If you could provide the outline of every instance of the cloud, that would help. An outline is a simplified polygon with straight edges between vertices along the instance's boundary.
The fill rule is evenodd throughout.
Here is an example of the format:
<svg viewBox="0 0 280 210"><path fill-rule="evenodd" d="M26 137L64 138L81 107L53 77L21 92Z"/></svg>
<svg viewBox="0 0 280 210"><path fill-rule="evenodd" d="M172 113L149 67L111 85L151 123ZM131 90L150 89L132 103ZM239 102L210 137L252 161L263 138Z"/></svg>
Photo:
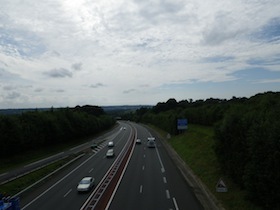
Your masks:
<svg viewBox="0 0 280 210"><path fill-rule="evenodd" d="M5 99L9 100L13 100L18 98L22 95L20 93L13 91L14 92L9 92L5 97Z"/></svg>
<svg viewBox="0 0 280 210"><path fill-rule="evenodd" d="M43 88L36 88L34 91L39 93L43 91Z"/></svg>
<svg viewBox="0 0 280 210"><path fill-rule="evenodd" d="M69 70L62 68L58 68L60 69L53 69L49 71L43 73L46 75L53 78L59 78L72 77L72 72L69 71Z"/></svg>
<svg viewBox="0 0 280 210"><path fill-rule="evenodd" d="M212 57L208 57L202 58L202 62L209 63L218 63L230 61L234 60L234 56L214 56Z"/></svg>
<svg viewBox="0 0 280 210"><path fill-rule="evenodd" d="M100 83L98 83L90 85L90 88L95 88L104 87L104 84Z"/></svg>
<svg viewBox="0 0 280 210"><path fill-rule="evenodd" d="M139 14L149 22L153 24L159 24L163 22L164 21L172 22L176 24L180 16L180 12L184 9L185 5L184 1L172 1L161 0L157 1L133 1L138 5L139 9ZM184 16L180 18L185 21L185 16Z"/></svg>
<svg viewBox="0 0 280 210"><path fill-rule="evenodd" d="M130 89L123 91L124 94L128 94L136 91L136 89Z"/></svg>
<svg viewBox="0 0 280 210"><path fill-rule="evenodd" d="M210 45L219 45L227 41L233 41L241 36L245 28L242 28L242 26L237 24L239 22L234 19L234 18L230 16L230 13L222 12L220 12L215 15L213 22L208 25L204 31L201 43L203 44Z"/></svg>
<svg viewBox="0 0 280 210"><path fill-rule="evenodd" d="M279 90L273 82L259 83L257 88L256 82L271 81L279 77L280 58L279 19L280 4L278 0L263 1L227 0L222 1L210 0L168 0L144 1L130 0L106 1L99 0L91 1L84 0L76 1L59 0L55 1L22 1L19 5L18 1L2 0L0 12L0 81L1 89L5 94L14 92L22 94L14 100L5 101L5 97L0 103L0 107L20 107L74 106L82 103L108 105L138 103L154 104L176 96L178 100L187 98L208 97L215 97L236 94L234 86L242 87L241 95L260 91ZM211 91L211 85L220 87ZM229 85L233 90L227 93ZM33 88L26 87L29 83Z"/></svg>
<svg viewBox="0 0 280 210"><path fill-rule="evenodd" d="M18 79L20 78L19 75L12 73L2 68L0 68L0 81L6 81Z"/></svg>
<svg viewBox="0 0 280 210"><path fill-rule="evenodd" d="M60 93L62 93L66 91L62 89L58 89L56 90L55 91L55 92Z"/></svg>
<svg viewBox="0 0 280 210"><path fill-rule="evenodd" d="M16 87L12 86L3 86L3 90L9 91L12 90L16 89Z"/></svg>
<svg viewBox="0 0 280 210"><path fill-rule="evenodd" d="M82 64L80 61L79 63L75 63L71 65L71 68L74 70L78 71L82 69Z"/></svg>

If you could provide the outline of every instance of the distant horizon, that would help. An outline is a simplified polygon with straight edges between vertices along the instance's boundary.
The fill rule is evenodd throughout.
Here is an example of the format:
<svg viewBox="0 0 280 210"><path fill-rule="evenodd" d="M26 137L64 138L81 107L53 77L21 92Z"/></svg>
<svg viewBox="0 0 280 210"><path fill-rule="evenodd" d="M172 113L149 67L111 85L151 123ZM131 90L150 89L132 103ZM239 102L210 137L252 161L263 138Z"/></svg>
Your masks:
<svg viewBox="0 0 280 210"><path fill-rule="evenodd" d="M188 101L192 100L192 102L198 101L201 100L213 99L226 100L230 100L234 98L248 98L248 99L259 94L263 94L271 92L274 93L280 92L280 91L267 91L263 92L260 92L255 94L248 97L244 96L233 96L230 98L221 98L211 97L203 99L195 99L187 98L189 99L176 100L176 98L171 97L165 101L160 101L153 105L154 104L135 104L127 105L129 104L117 105L106 105L88 104L80 105L80 104L73 106L62 106L56 107L52 106L48 107L36 107L18 108L0 108L0 110L17 110L24 109L22 110L29 109L49 109L53 108L57 109L62 108L74 108L77 106L85 106L89 105L89 106L108 107L122 107L129 106L127 107L140 106L138 107L145 106L155 106L159 103L164 103L168 101L170 99L174 99L178 102L187 100Z"/></svg>

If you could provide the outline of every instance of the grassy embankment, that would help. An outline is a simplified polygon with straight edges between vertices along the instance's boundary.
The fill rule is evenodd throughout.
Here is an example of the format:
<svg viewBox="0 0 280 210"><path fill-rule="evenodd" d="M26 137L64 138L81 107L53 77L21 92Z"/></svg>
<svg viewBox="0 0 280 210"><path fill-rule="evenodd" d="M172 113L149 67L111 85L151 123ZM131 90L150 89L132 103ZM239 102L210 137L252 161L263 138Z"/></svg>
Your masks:
<svg viewBox="0 0 280 210"><path fill-rule="evenodd" d="M14 195L25 189L36 182L44 177L49 174L61 167L69 161L72 159L70 158L72 157L61 160L60 160L47 166L21 177L5 184L0 185L0 192L9 195Z"/></svg>
<svg viewBox="0 0 280 210"><path fill-rule="evenodd" d="M87 142L92 139L96 137L95 134L94 136L80 140L79 144L70 142L71 143L59 145L52 147L34 151L23 154L19 154L16 156L5 159L0 160L0 174L13 169L29 164L58 153L65 150L72 148L80 144ZM66 158L53 163L35 171L5 184L0 185L0 193L6 193L10 195L14 195L19 192L41 179L45 176L51 173L70 161L78 155L71 155Z"/></svg>
<svg viewBox="0 0 280 210"><path fill-rule="evenodd" d="M186 163L194 172L209 189L218 200L222 203L223 207L227 210L256 210L260 209L245 199L246 193L235 185L229 178L225 176L219 166L214 150L214 132L212 127L208 127L195 125L189 125L188 130L184 133L180 135L176 136L172 136L168 141ZM218 181L222 177L229 191L225 193L220 193L216 192L216 185ZM159 131L163 137L168 135L163 131Z"/></svg>

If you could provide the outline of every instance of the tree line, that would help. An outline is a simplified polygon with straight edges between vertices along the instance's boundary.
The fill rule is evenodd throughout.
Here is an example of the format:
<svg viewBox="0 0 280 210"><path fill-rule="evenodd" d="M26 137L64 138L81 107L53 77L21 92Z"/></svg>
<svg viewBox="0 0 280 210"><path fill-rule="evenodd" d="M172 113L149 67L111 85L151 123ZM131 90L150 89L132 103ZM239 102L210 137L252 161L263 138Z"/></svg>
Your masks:
<svg viewBox="0 0 280 210"><path fill-rule="evenodd" d="M51 109L47 111L37 111L25 112L21 114L11 115L0 115L0 158L8 158L19 153L26 153L30 151L65 143L70 142L78 142L82 138L95 134L107 129L115 124L115 120L104 112L101 107L93 106L84 106L82 107L78 106L74 108L67 108Z"/></svg>
<svg viewBox="0 0 280 210"><path fill-rule="evenodd" d="M265 92L249 98L238 98L234 97L230 100L218 99L196 100L198 101L186 100L178 102L174 99L170 99L164 103L159 103L155 106L151 108L143 108L139 109L134 113L123 117L132 118L137 121L145 123L150 123L172 134L177 134L177 119L183 118L187 118L189 123L213 126L215 133L215 151L223 171L227 175L237 184L247 192L248 199L265 209L280 209L280 142L280 92Z"/></svg>

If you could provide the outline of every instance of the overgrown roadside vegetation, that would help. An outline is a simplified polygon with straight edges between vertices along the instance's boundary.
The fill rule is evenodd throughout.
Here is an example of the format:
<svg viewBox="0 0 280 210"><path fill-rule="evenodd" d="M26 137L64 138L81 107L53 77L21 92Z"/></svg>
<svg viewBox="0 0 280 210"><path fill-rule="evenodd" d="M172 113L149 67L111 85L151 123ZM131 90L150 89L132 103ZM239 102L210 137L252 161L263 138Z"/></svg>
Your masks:
<svg viewBox="0 0 280 210"><path fill-rule="evenodd" d="M72 145L79 145L88 138L92 136L100 133L115 125L115 120L110 116L105 113L101 107L93 106L86 106L80 107L78 106L74 108L69 108L51 109L48 111L38 111L27 112L16 115L0 115L0 174L15 167L22 165L23 161L26 165L30 161L42 158L47 154L48 155L55 154L56 151L61 151L61 149Z"/></svg>
<svg viewBox="0 0 280 210"><path fill-rule="evenodd" d="M231 180L231 179L225 176L219 166L219 164L213 148L214 144L214 131L212 127L191 124L188 126L188 130L182 134L171 137L168 141L170 145L174 148L179 155L209 189L218 200L222 203L223 207L227 210L257 210L262 209L249 202L246 198L246 193L241 189L236 186ZM220 193L216 192L216 185L220 178L222 178L226 184L229 192L224 193ZM157 128L153 127L155 129L164 137L168 136L166 132Z"/></svg>
<svg viewBox="0 0 280 210"><path fill-rule="evenodd" d="M104 112L101 107L91 106L86 106L82 107L54 109L41 112L40 111L28 112L17 115L0 115L0 144L2 145L0 148L0 158L4 158L13 156L19 153L23 153L27 154L28 152L42 149L47 147L51 148L57 145L72 142L79 143L80 139L85 138L91 135L102 132L115 124L115 120Z"/></svg>
<svg viewBox="0 0 280 210"><path fill-rule="evenodd" d="M8 158L3 158L1 159L1 163L0 174L10 170L12 170L18 167L24 166L26 165L37 161L51 156L59 153L66 150L82 144L87 142L95 138L97 136L96 134L86 138L82 138L77 142L70 142L52 146L54 147L49 147L43 148L39 150L31 151L27 153L20 153ZM97 134L99 135L103 133L102 132Z"/></svg>
<svg viewBox="0 0 280 210"><path fill-rule="evenodd" d="M12 196L20 192L30 186L44 177L50 174L61 167L62 167L74 158L76 157L74 156L70 156L66 158L55 162L40 169L23 176L0 186L1 192L7 195L11 195Z"/></svg>

